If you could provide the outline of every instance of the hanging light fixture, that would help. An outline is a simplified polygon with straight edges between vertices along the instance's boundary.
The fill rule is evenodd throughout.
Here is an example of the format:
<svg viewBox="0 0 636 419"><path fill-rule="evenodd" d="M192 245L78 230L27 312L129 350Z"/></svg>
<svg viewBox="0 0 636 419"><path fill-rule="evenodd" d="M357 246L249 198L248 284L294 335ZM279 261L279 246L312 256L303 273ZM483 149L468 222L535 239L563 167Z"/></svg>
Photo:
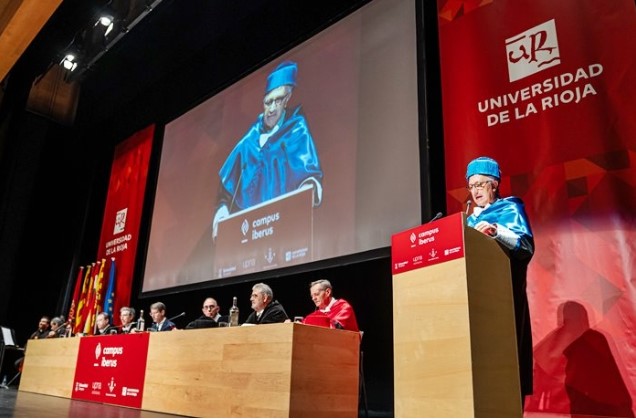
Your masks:
<svg viewBox="0 0 636 419"><path fill-rule="evenodd" d="M91 69L100 58L109 51L134 27L164 0L127 0L114 2L110 0L98 14L94 14L88 24L79 30L64 51L64 56L59 63L67 72L66 76L69 81L79 80L87 70Z"/></svg>

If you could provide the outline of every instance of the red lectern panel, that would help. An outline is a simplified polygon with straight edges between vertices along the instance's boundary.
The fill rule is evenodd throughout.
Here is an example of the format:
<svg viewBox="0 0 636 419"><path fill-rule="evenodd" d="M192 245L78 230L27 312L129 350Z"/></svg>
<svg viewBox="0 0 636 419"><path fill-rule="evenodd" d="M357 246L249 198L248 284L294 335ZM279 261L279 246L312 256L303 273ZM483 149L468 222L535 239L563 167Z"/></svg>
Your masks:
<svg viewBox="0 0 636 419"><path fill-rule="evenodd" d="M148 333L125 335L113 335L82 337L80 341L72 393L72 398L90 401L140 408L142 402L149 338Z"/></svg>
<svg viewBox="0 0 636 419"><path fill-rule="evenodd" d="M441 219L434 222L418 226L396 234L392 236L392 271L393 275L415 269L464 257L463 221L461 212Z"/></svg>

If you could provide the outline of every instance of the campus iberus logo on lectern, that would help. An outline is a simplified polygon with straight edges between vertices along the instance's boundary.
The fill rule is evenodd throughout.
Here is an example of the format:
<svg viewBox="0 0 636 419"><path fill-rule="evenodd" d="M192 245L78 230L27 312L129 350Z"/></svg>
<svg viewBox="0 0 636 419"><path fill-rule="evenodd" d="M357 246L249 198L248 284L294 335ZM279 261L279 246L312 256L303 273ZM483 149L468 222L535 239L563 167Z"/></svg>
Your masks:
<svg viewBox="0 0 636 419"><path fill-rule="evenodd" d="M71 398L138 408L141 408L145 376L149 338L149 333L141 334L94 336L81 337L80 343Z"/></svg>
<svg viewBox="0 0 636 419"><path fill-rule="evenodd" d="M392 274L396 274L427 266L436 264L463 257L463 227L462 214L458 213L393 235L391 252L392 258Z"/></svg>

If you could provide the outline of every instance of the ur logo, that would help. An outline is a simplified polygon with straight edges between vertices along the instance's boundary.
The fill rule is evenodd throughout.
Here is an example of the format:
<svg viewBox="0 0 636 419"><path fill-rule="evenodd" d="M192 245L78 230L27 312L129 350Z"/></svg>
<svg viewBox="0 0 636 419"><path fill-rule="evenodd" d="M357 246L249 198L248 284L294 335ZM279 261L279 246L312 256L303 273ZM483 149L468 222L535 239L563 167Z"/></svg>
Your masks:
<svg viewBox="0 0 636 419"><path fill-rule="evenodd" d="M415 243L416 239L416 237L415 233L411 233L411 235L409 237L412 244Z"/></svg>
<svg viewBox="0 0 636 419"><path fill-rule="evenodd" d="M552 19L534 27L506 40L506 50L508 66L509 80L511 82L518 80L559 64L561 64L556 31L555 20Z"/></svg>
<svg viewBox="0 0 636 419"><path fill-rule="evenodd" d="M249 224L247 220L248 219L244 219L244 220L241 225L241 231L244 236L247 235L247 234L249 230Z"/></svg>
<svg viewBox="0 0 636 419"><path fill-rule="evenodd" d="M116 218L114 226L113 234L117 234L122 233L125 229L126 220L127 214L127 208L124 208L116 213Z"/></svg>
<svg viewBox="0 0 636 419"><path fill-rule="evenodd" d="M100 358L99 357L102 351L101 344L102 343L98 343L95 349L95 358L96 360Z"/></svg>

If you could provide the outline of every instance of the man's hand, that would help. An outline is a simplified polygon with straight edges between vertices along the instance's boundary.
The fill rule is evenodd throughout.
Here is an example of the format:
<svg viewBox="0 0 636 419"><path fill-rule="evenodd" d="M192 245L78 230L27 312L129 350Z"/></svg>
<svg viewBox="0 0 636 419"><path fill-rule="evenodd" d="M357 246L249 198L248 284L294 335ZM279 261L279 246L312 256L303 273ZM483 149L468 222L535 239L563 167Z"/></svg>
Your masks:
<svg viewBox="0 0 636 419"><path fill-rule="evenodd" d="M229 216L229 210L227 206L225 205L221 205L217 210L214 216L213 221L213 240L215 241L218 234L218 224L220 220Z"/></svg>
<svg viewBox="0 0 636 419"><path fill-rule="evenodd" d="M485 221L481 221L475 225L474 228L482 233L487 235L491 237L495 237L497 234L497 226L496 224L492 224Z"/></svg>

